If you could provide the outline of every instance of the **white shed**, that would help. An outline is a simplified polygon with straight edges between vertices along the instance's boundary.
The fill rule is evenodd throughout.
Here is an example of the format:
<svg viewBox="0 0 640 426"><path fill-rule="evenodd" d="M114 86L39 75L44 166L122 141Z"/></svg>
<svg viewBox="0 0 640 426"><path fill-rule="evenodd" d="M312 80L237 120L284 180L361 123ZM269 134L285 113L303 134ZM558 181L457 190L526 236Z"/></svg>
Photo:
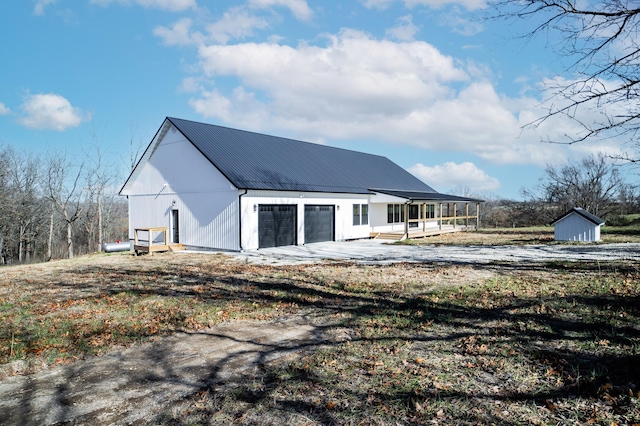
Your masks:
<svg viewBox="0 0 640 426"><path fill-rule="evenodd" d="M591 242L595 242L600 240L600 228L605 222L600 218L592 214L581 208L576 207L564 214L553 222L554 228L554 239L558 241L568 241Z"/></svg>

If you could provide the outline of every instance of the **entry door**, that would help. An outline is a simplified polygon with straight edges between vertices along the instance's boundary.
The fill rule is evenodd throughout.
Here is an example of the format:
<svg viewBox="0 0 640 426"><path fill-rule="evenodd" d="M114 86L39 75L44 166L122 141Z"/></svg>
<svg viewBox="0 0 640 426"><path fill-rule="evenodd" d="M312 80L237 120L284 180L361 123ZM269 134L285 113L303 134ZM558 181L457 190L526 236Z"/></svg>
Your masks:
<svg viewBox="0 0 640 426"><path fill-rule="evenodd" d="M179 211L177 210L172 210L172 242L176 244L179 243Z"/></svg>

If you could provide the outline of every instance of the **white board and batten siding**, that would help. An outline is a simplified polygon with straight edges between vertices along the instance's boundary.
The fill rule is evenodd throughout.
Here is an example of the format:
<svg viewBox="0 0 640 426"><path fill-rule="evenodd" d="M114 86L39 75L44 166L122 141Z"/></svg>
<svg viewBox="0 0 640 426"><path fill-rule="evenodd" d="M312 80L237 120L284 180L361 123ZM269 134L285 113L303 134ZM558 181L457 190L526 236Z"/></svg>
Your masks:
<svg viewBox="0 0 640 426"><path fill-rule="evenodd" d="M123 189L122 194L128 196L130 213L129 234L131 239L135 228L160 227L168 227L170 242L174 242L171 235L173 211L178 209L180 242L186 246L215 248L235 251L240 250L238 223L239 213L238 198L239 192L181 133L172 126L161 137L153 148L153 153L138 174L130 187Z"/></svg>
<svg viewBox="0 0 640 426"><path fill-rule="evenodd" d="M570 214L554 223L554 239L558 241L596 242L600 240L600 225L597 225L578 214Z"/></svg>
<svg viewBox="0 0 640 426"><path fill-rule="evenodd" d="M369 237L370 225L353 225L353 204L368 204L368 195L332 193L323 193L280 191L248 190L246 194L241 196L242 213L241 220L243 230L242 235L242 248L248 250L257 249L259 245L258 205L293 205L297 206L296 231L297 240L296 244L300 245L305 243L304 238L305 233L304 224L304 205L325 205L334 206L335 223L335 240L339 241Z"/></svg>

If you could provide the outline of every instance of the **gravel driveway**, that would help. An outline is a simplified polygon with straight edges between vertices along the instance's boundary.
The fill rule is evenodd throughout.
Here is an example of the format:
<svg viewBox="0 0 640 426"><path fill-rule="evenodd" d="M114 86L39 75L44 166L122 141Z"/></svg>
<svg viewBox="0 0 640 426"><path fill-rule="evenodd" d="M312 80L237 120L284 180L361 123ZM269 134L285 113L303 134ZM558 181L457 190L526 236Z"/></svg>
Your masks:
<svg viewBox="0 0 640 426"><path fill-rule="evenodd" d="M353 260L359 263L376 263L383 264L403 262L444 262L467 263L488 263L497 261L516 262L575 261L583 260L600 261L623 260L640 260L640 243L606 244L571 244L480 246L438 246L434 245L416 246L390 244L380 240L357 240L357 241L317 243L299 246L291 246L263 249L241 253L235 255L248 262L262 264L292 264L316 262L323 260Z"/></svg>

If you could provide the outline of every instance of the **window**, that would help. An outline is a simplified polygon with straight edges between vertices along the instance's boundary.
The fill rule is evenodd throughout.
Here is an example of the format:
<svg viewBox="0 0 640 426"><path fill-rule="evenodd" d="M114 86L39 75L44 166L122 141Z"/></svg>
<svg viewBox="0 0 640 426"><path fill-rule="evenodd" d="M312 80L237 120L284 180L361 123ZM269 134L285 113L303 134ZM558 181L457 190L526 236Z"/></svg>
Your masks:
<svg viewBox="0 0 640 426"><path fill-rule="evenodd" d="M368 225L368 204L353 204L353 226L362 225Z"/></svg>
<svg viewBox="0 0 640 426"><path fill-rule="evenodd" d="M431 219L435 218L435 205L433 204L427 204L425 205L426 211L426 217L427 219Z"/></svg>
<svg viewBox="0 0 640 426"><path fill-rule="evenodd" d="M415 220L419 219L419 214L420 206L418 205L409 205L408 208L408 215L410 220ZM413 228L418 227L418 222L409 222L409 227Z"/></svg>
<svg viewBox="0 0 640 426"><path fill-rule="evenodd" d="M408 207L408 211L409 219L419 219L419 205L409 205Z"/></svg>
<svg viewBox="0 0 640 426"><path fill-rule="evenodd" d="M404 222L404 204L388 204L387 212L388 218L388 223L399 223Z"/></svg>

